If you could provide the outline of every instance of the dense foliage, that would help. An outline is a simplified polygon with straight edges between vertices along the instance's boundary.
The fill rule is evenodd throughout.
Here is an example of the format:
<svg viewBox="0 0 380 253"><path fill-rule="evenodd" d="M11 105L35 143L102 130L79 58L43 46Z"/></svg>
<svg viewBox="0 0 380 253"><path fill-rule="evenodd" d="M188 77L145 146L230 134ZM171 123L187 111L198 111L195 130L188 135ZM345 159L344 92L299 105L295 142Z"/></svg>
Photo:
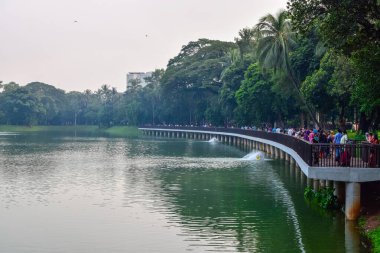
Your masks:
<svg viewBox="0 0 380 253"><path fill-rule="evenodd" d="M340 206L337 198L334 194L334 189L329 187L318 189L320 190L315 191L310 187L306 187L304 191L304 197L309 201L314 202L324 209L336 209Z"/></svg>
<svg viewBox="0 0 380 253"><path fill-rule="evenodd" d="M22 87L15 83L0 84L0 124L31 125L97 125L107 127L114 125L165 124L200 125L208 124L217 125L270 125L303 127L304 125L326 127L345 127L347 121L358 122L361 130L378 129L380 122L380 20L379 2L374 0L351 0L342 2L327 0L289 0L287 12L283 10L274 15L268 14L259 20L258 24L241 30L234 42L200 39L184 45L178 55L170 59L165 70L155 70L152 77L146 79L147 85L143 88L138 80L132 80L126 92L121 93L105 84L95 91L65 92L50 85L36 82Z"/></svg>

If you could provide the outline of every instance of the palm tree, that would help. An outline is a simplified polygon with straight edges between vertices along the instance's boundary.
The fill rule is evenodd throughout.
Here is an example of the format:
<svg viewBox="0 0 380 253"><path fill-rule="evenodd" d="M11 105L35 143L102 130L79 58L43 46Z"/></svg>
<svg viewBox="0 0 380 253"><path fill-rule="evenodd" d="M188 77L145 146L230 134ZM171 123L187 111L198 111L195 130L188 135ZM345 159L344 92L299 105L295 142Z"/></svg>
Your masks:
<svg viewBox="0 0 380 253"><path fill-rule="evenodd" d="M286 11L282 10L275 16L269 14L261 18L259 22L256 26L256 28L259 34L259 39L257 47L257 51L258 59L263 68L272 69L275 71L284 71L291 81L294 88L302 102L305 106L310 116L317 125L320 126L319 122L316 118L313 110L307 103L300 90L300 82L296 77L290 63L289 54L296 46L295 33L292 29L291 22Z"/></svg>

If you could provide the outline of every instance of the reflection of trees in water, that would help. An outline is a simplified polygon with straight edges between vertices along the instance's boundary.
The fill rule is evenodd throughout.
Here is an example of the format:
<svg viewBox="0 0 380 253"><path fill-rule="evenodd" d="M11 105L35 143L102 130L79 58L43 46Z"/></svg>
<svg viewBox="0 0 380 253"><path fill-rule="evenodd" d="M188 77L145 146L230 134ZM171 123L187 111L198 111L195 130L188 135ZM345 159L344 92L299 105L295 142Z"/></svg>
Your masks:
<svg viewBox="0 0 380 253"><path fill-rule="evenodd" d="M295 233L291 218L284 222L289 212L281 199L276 198L277 190L283 191L283 188L277 189L272 187L270 178L275 176L270 168L252 168L241 166L239 168L218 170L200 169L188 171L179 175L172 171L162 171L159 176L162 182L162 189L171 205L174 212L178 214L185 233L192 234L195 239L207 237L211 244L217 246L233 247L240 251L247 251L258 250L273 251L284 249L297 249L300 244L293 238L289 239L289 236ZM256 178L250 178L249 172L253 170L253 176L257 173ZM223 242L220 246L217 242ZM280 194L280 198L284 196Z"/></svg>
<svg viewBox="0 0 380 253"><path fill-rule="evenodd" d="M301 252L304 244L307 252L317 250L332 250L336 252L344 252L344 226L339 216L336 220L329 215L322 216L310 209L303 199L303 184L300 175L293 169L279 161L247 162L230 159L193 157L173 157L161 156L162 152L175 152L175 145L167 151L159 151L160 155L138 162L126 172L126 183L131 185L125 188L142 198L138 199L155 212L159 212L165 215L168 223L168 227L177 227L181 229L181 236L189 243L189 247L205 247L212 250L251 252L261 251L270 252L284 251L289 252ZM195 141L192 145L198 145Z"/></svg>

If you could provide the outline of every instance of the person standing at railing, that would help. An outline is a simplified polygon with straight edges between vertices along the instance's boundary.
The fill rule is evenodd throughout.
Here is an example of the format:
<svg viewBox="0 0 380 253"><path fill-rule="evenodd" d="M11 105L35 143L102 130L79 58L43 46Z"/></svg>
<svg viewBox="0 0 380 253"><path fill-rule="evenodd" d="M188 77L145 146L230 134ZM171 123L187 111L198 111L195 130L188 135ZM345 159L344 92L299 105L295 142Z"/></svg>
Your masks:
<svg viewBox="0 0 380 253"><path fill-rule="evenodd" d="M325 145L327 142L327 137L324 131L323 130L322 128L319 132L319 144L320 142L323 146L321 147L320 154L320 158L324 158L327 157L327 156L329 152L329 148L326 146Z"/></svg>
<svg viewBox="0 0 380 253"><path fill-rule="evenodd" d="M350 164L350 160L351 156L349 150L346 146L342 146L341 152L341 156L340 161L342 166L349 166ZM344 130L343 133L342 138L341 136L340 144L347 144L348 140L348 138L346 130Z"/></svg>
<svg viewBox="0 0 380 253"><path fill-rule="evenodd" d="M312 148L313 155L314 157L313 162L315 165L319 163L319 155L320 151L319 149L319 145L313 145ZM318 135L314 134L314 132L313 132L308 136L313 135L313 140L312 138L311 143L316 144L320 143L319 142L319 140Z"/></svg>
<svg viewBox="0 0 380 253"><path fill-rule="evenodd" d="M374 134L373 137L370 142L373 144L379 144L379 142L378 135L376 134Z"/></svg>
<svg viewBox="0 0 380 253"><path fill-rule="evenodd" d="M344 130L343 133L342 138L341 136L340 144L346 144L348 141L348 136L346 130Z"/></svg>
<svg viewBox="0 0 380 253"><path fill-rule="evenodd" d="M335 137L334 132L335 131L330 131L327 138L327 143L330 144L328 148L328 150L326 156L329 157L330 157L330 147L333 142ZM331 151L331 155L333 152L334 151Z"/></svg>
<svg viewBox="0 0 380 253"><path fill-rule="evenodd" d="M339 129L338 128L338 133L336 134L334 138L334 142L332 143L337 144L338 144L335 150L335 160L338 164L339 166L340 164L340 159L341 151L339 146L341 142L341 139L343 135L341 130Z"/></svg>

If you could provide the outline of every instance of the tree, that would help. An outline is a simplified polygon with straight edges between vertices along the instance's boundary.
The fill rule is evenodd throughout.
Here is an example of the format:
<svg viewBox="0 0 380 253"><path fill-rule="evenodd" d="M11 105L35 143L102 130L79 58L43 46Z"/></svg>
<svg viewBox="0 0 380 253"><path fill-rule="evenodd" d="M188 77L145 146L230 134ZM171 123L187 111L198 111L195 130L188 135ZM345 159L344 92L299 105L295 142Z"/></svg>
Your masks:
<svg viewBox="0 0 380 253"><path fill-rule="evenodd" d="M33 82L26 85L25 88L35 95L43 106L41 113L38 118L38 123L46 125L55 124L60 124L61 122L60 115L65 105L65 93L62 89L58 89L51 85L39 82Z"/></svg>
<svg viewBox="0 0 380 253"><path fill-rule="evenodd" d="M323 40L328 46L343 51L348 57L351 53L366 47L370 44L378 44L380 37L380 28L379 24L380 16L380 4L378 0L347 0L343 1L327 0L288 0L288 6L289 14L296 29L305 34L316 27Z"/></svg>
<svg viewBox="0 0 380 253"><path fill-rule="evenodd" d="M150 77L145 78L147 85L144 90L144 93L146 93L148 102L151 106L151 121L152 125L155 125L156 121L157 112L157 108L160 103L161 98L160 89L160 83L165 70L162 69L156 69L152 74L152 76Z"/></svg>
<svg viewBox="0 0 380 253"><path fill-rule="evenodd" d="M135 92L143 87L141 85L141 80L139 78L135 78L130 80L129 81L127 89L128 90L132 92Z"/></svg>
<svg viewBox="0 0 380 253"><path fill-rule="evenodd" d="M353 68L349 60L343 55L335 53L330 49L324 56L321 61L320 67L307 77L302 86L302 91L306 98L315 105L318 110L335 118L335 114L337 114L339 119L340 128L345 130L345 120L352 107L352 94L356 81L354 74Z"/></svg>
<svg viewBox="0 0 380 253"><path fill-rule="evenodd" d="M99 99L102 106L101 107L100 111L98 112L99 116L99 120L102 125L105 126L109 127L113 125L114 123L114 111L116 102L118 101L120 97L117 92L116 88L112 87L111 89L109 85L104 84L101 87L96 93Z"/></svg>
<svg viewBox="0 0 380 253"><path fill-rule="evenodd" d="M257 50L258 58L264 69L273 69L274 72L282 71L287 74L299 98L305 106L310 116L317 125L320 125L318 120L316 119L314 111L309 104L308 104L300 91L300 82L296 77L290 63L290 52L296 47L295 34L292 28L290 19L288 19L286 11L281 11L275 16L269 14L261 18L259 23L256 26L261 37L259 38Z"/></svg>
<svg viewBox="0 0 380 253"><path fill-rule="evenodd" d="M270 76L265 76L261 73L257 63L255 63L250 65L245 74L245 78L237 92L235 94L238 106L235 111L239 118L239 122L245 125L256 124L260 124L264 122L271 123L273 124L276 121L281 119L285 107L280 98L276 93L272 91L273 84Z"/></svg>
<svg viewBox="0 0 380 253"><path fill-rule="evenodd" d="M7 86L2 95L1 108L4 110L5 116L7 120L6 124L25 125L30 126L38 122L38 116L44 109L38 98L25 87L18 87L18 85L10 85L12 86Z"/></svg>
<svg viewBox="0 0 380 253"><path fill-rule="evenodd" d="M355 74L356 80L356 84L353 90L355 101L359 102L359 107L361 114L360 128L368 131L368 119L373 119L373 127L377 128L380 122L380 103L379 99L380 95L380 59L380 5L378 0L348 0L344 1L324 0L290 0L288 3L288 9L294 25L297 30L304 34L313 29L317 30L326 46L334 50L335 52L344 54L351 61Z"/></svg>
<svg viewBox="0 0 380 253"><path fill-rule="evenodd" d="M166 94L162 98L163 103L161 115L163 116L162 120L166 122L187 124L202 123L206 118L205 111L211 107L217 97L222 84L221 76L223 71L230 63L229 52L237 47L234 43L203 39L186 44L177 56L170 60L167 68L161 82L162 90L162 94Z"/></svg>

